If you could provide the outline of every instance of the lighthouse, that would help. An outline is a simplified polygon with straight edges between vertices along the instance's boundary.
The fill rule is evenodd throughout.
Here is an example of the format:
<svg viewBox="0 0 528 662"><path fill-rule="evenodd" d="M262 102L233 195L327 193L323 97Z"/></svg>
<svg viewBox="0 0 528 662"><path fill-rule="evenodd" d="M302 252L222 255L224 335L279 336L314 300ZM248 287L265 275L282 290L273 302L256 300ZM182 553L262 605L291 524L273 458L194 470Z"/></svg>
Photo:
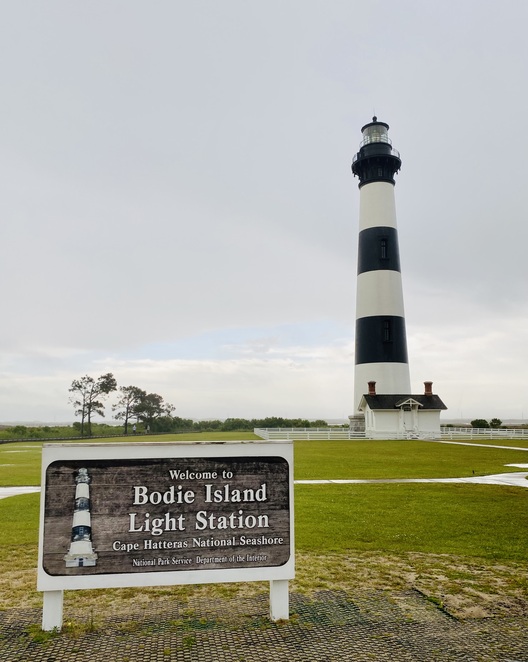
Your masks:
<svg viewBox="0 0 528 662"><path fill-rule="evenodd" d="M380 121L374 116L371 122L362 127L362 139L359 150L353 158L352 173L359 178L360 201L355 340L354 414L351 418L351 424L357 428L365 414L359 408L362 397L367 392L369 382L376 383L377 392L384 394L411 394L402 284L395 205L395 175L401 168L400 152L393 148L388 135L389 125Z"/></svg>
<svg viewBox="0 0 528 662"><path fill-rule="evenodd" d="M93 549L92 539L90 490L89 486L90 482L90 477L86 468L80 468L77 472L75 479L76 486L71 537L71 541L68 553L63 557L67 567L80 567L95 566L97 561L98 556Z"/></svg>

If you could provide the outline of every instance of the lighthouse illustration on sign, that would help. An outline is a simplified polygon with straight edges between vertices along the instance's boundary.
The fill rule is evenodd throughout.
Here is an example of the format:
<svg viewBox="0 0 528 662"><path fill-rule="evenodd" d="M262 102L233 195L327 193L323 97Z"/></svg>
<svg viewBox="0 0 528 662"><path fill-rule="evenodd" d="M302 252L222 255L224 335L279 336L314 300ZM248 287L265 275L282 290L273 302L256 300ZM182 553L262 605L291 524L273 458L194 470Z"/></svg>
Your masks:
<svg viewBox="0 0 528 662"><path fill-rule="evenodd" d="M97 561L98 555L93 551L90 506L90 477L86 468L80 468L77 472L75 479L76 485L71 541L68 553L64 557L66 567L80 567L95 566Z"/></svg>
<svg viewBox="0 0 528 662"><path fill-rule="evenodd" d="M446 408L442 401L432 393L432 382L424 382L425 388L423 395L411 395L411 390L395 202L395 175L401 168L400 154L392 145L388 135L389 125L379 121L375 115L371 122L362 127L362 141L352 163L352 173L359 178L360 199L355 343L354 413L350 418L352 428L365 431L367 437L433 436L440 432L439 411Z"/></svg>

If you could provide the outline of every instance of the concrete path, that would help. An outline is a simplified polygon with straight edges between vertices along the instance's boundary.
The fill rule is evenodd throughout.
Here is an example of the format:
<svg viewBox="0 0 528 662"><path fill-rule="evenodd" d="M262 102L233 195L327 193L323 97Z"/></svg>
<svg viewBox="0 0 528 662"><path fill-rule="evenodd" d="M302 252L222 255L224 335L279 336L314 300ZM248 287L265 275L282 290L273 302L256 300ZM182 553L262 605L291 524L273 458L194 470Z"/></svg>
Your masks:
<svg viewBox="0 0 528 662"><path fill-rule="evenodd" d="M482 444L470 442L451 441L441 440L423 440L424 442L429 443L436 443L457 445L474 446L488 448L493 448L511 450L524 451L528 451L528 447L520 447L508 446L489 444Z"/></svg>
<svg viewBox="0 0 528 662"><path fill-rule="evenodd" d="M8 497L15 496L22 494L33 493L42 491L40 487L21 486L19 487L0 487L0 499Z"/></svg>
<svg viewBox="0 0 528 662"><path fill-rule="evenodd" d="M461 483L499 485L515 486L528 488L528 472L513 472L510 473L482 476L455 478L408 479L345 479L307 480L297 480L294 484L362 484L385 483Z"/></svg>

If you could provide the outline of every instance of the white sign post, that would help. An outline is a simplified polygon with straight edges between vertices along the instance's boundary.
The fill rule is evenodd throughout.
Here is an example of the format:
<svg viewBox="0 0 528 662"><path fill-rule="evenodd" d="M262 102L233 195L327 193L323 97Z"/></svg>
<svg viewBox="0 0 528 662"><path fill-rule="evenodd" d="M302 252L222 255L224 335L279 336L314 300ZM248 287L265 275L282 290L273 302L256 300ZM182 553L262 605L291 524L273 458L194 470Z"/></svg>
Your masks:
<svg viewBox="0 0 528 662"><path fill-rule="evenodd" d="M42 484L37 589L44 592L42 630L62 629L63 590L270 580L270 616L272 620L289 619L288 581L294 577L293 452L291 442L253 442L65 444L45 444L42 457Z"/></svg>

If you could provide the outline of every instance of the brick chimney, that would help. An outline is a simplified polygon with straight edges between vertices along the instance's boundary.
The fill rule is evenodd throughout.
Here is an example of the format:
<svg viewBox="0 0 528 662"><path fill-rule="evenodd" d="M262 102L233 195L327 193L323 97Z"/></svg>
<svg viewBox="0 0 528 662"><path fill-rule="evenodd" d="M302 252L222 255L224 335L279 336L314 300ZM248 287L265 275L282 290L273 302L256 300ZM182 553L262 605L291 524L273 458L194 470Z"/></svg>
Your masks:
<svg viewBox="0 0 528 662"><path fill-rule="evenodd" d="M376 382L374 381L369 381L368 384L368 395L373 396L377 395L376 394Z"/></svg>
<svg viewBox="0 0 528 662"><path fill-rule="evenodd" d="M433 395L432 386L433 382L429 381L425 381L424 384L425 389L424 391L424 395L427 396L431 396Z"/></svg>

